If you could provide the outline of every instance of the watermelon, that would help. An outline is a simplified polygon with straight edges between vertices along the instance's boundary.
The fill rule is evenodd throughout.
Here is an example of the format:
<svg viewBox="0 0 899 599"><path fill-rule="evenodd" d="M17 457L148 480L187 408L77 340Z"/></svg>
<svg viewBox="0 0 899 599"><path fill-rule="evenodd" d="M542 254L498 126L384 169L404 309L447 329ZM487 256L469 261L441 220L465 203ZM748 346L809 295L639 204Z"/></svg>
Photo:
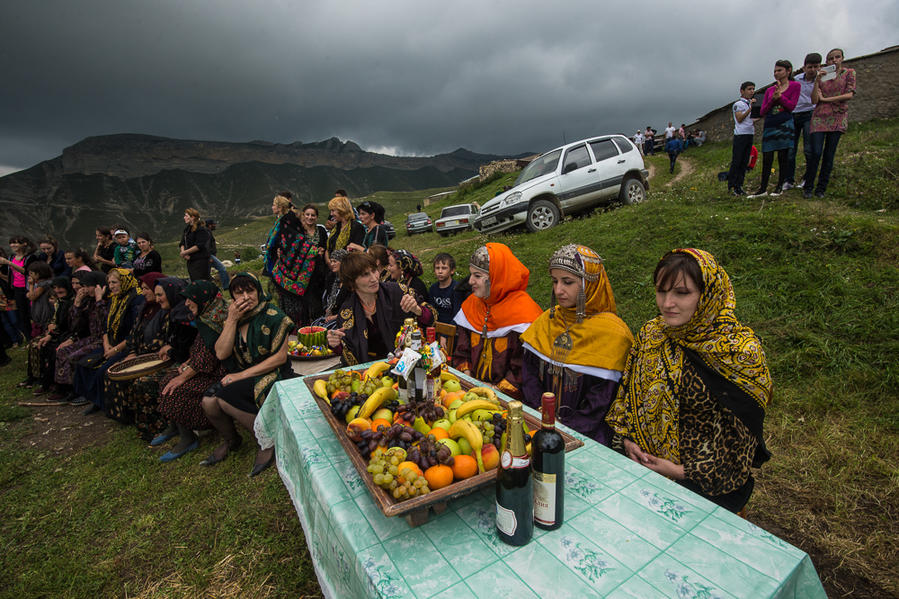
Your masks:
<svg viewBox="0 0 899 599"><path fill-rule="evenodd" d="M300 327L297 332L298 340L307 347L316 346L322 346L326 345L327 341L326 333L327 329L317 326Z"/></svg>

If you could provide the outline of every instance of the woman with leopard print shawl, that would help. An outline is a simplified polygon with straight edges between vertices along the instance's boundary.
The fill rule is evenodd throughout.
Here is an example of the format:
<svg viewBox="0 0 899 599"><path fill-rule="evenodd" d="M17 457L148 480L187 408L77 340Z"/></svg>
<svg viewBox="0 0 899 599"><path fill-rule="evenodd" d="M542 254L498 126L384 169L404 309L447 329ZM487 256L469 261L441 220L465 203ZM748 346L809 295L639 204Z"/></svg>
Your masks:
<svg viewBox="0 0 899 599"><path fill-rule="evenodd" d="M740 324L734 316L735 298L728 275L710 253L695 249L677 249L665 255L656 268L653 276L660 315L644 325L630 353L618 395L606 418L630 459L672 479L721 506L738 513L747 502L754 486L751 467L758 467L771 456L765 447L762 430L765 409L771 400L772 382L759 337L749 328Z"/></svg>

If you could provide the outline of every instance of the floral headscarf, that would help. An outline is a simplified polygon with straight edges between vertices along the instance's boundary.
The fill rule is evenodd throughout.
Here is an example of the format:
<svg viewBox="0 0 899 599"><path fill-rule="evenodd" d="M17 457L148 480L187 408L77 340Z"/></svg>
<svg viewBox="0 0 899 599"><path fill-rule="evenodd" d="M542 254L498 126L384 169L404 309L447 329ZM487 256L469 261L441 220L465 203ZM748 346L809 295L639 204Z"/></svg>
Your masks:
<svg viewBox="0 0 899 599"><path fill-rule="evenodd" d="M130 270L119 268L112 268L110 273L114 272L118 274L120 283L120 291L115 295L110 298L110 306L107 321L107 334L110 339L115 338L117 334L131 299L137 294L138 282Z"/></svg>
<svg viewBox="0 0 899 599"><path fill-rule="evenodd" d="M423 275L423 268L418 258L408 250L400 249L398 250L392 250L391 254L402 271L404 282L410 280L414 277Z"/></svg>
<svg viewBox="0 0 899 599"><path fill-rule="evenodd" d="M228 306L219 289L214 283L206 280L198 280L189 284L181 293L186 299L190 299L197 305L198 313L195 320L199 333L206 347L212 350L222 330L228 311Z"/></svg>

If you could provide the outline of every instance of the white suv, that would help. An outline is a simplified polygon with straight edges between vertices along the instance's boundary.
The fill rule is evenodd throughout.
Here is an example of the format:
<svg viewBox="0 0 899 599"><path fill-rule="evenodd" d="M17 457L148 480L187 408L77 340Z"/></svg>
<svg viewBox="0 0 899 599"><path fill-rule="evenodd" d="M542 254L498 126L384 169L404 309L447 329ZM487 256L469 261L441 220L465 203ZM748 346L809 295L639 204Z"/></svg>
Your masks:
<svg viewBox="0 0 899 599"><path fill-rule="evenodd" d="M545 230L557 224L564 215L591 209L597 205L617 200L624 204L635 204L644 200L649 187L648 176L641 154L630 140L621 135L607 135L573 142L540 155L521 171L512 188L487 202L482 208L473 226L480 232L489 234L524 224L531 231Z"/></svg>

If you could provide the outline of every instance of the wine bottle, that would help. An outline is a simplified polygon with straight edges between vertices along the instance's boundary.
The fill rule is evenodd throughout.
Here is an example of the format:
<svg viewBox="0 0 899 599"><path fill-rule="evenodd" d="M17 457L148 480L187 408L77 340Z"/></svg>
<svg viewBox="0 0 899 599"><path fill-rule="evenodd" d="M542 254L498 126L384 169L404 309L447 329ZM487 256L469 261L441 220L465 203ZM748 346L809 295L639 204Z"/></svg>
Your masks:
<svg viewBox="0 0 899 599"><path fill-rule="evenodd" d="M552 393L544 393L541 400L542 418L542 427L534 435L532 442L532 466L534 482L534 519L537 526L544 529L553 530L561 526L564 514L564 471L565 443L561 435L555 428L556 396Z"/></svg>
<svg viewBox="0 0 899 599"><path fill-rule="evenodd" d="M524 545L530 541L533 535L534 517L533 489L529 457L525 448L523 428L522 404L518 401L512 401L508 403L509 413L509 448L501 455L501 466L497 476L496 491L496 525L498 537L507 544L518 546Z"/></svg>

